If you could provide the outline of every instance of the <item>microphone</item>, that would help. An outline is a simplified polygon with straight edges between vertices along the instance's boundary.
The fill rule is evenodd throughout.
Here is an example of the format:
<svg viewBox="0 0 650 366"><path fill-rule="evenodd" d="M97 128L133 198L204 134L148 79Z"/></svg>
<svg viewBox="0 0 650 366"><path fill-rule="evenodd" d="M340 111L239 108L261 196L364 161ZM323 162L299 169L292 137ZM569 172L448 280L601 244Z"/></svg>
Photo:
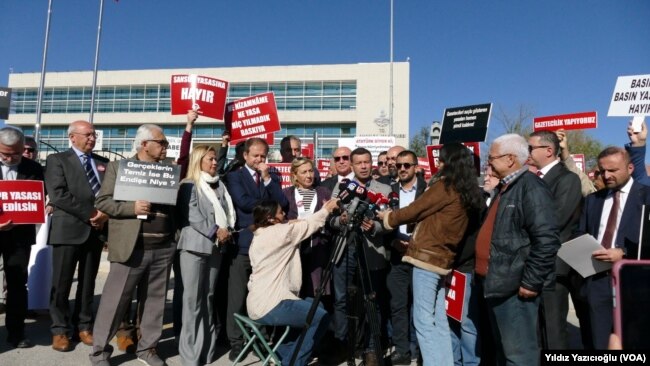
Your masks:
<svg viewBox="0 0 650 366"><path fill-rule="evenodd" d="M389 202L389 199L381 193L368 190L367 195L370 204L374 207L380 210L384 210L386 209Z"/></svg>
<svg viewBox="0 0 650 366"><path fill-rule="evenodd" d="M342 181L339 185L340 193L339 191L338 197L342 204L347 204L351 202L353 198L358 198L361 200L365 200L367 193L367 189L355 181L346 180L346 182Z"/></svg>
<svg viewBox="0 0 650 366"><path fill-rule="evenodd" d="M392 210L398 209L399 207L399 194L396 192L391 192L388 197L389 202L388 205Z"/></svg>

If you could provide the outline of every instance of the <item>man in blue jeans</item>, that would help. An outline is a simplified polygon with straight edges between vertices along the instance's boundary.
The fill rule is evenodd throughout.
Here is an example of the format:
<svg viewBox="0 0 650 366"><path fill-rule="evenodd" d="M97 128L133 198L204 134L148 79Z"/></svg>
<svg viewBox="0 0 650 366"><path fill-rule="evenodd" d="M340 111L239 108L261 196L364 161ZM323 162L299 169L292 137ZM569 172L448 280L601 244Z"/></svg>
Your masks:
<svg viewBox="0 0 650 366"><path fill-rule="evenodd" d="M483 286L497 355L497 365L515 365L530 366L539 364L539 353L537 330L540 295L546 279L554 278L555 258L560 245L559 234L553 197L545 183L534 174L530 172L525 164L529 156L529 146L524 138L515 134L507 134L495 139L489 151L488 162L495 176L501 180L497 188L498 193L492 201L477 237L475 270L478 283Z"/></svg>

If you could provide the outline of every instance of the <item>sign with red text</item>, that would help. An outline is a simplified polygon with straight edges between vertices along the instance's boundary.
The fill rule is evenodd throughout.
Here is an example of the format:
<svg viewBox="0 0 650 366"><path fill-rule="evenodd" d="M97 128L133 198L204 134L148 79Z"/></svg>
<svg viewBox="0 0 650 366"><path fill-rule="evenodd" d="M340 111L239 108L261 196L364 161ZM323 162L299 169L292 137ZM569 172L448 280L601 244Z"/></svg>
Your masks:
<svg viewBox="0 0 650 366"><path fill-rule="evenodd" d="M431 174L435 175L440 169L439 158L440 149L441 149L443 145L426 145L427 153L427 157L431 171ZM480 172L480 142L466 142L462 144L469 149L472 154L474 158L474 163L477 170L477 173Z"/></svg>
<svg viewBox="0 0 650 366"><path fill-rule="evenodd" d="M193 74L187 75L172 75L171 80L171 111L172 115L187 114L188 110L195 110L201 115L219 120L223 120L228 88L228 82L210 77Z"/></svg>
<svg viewBox="0 0 650 366"><path fill-rule="evenodd" d="M0 223L5 223L10 220L16 224L41 224L45 222L44 185L42 181L26 180L0 180Z"/></svg>
<svg viewBox="0 0 650 366"><path fill-rule="evenodd" d="M281 182L281 188L283 189L291 186L291 163L266 163L270 167L269 172L276 175L280 178Z"/></svg>
<svg viewBox="0 0 650 366"><path fill-rule="evenodd" d="M255 137L260 138L266 141L268 145L273 145L274 143L274 133L267 133L269 134L264 134L252 136L248 137L250 138ZM247 139L243 139L235 141L230 141L229 145L231 146L235 146L239 143L248 139L247 137Z"/></svg>
<svg viewBox="0 0 650 366"><path fill-rule="evenodd" d="M583 154L571 154L571 156L573 159L578 169L580 169L584 174L586 171L586 166L585 155Z"/></svg>
<svg viewBox="0 0 650 366"><path fill-rule="evenodd" d="M466 283L468 277L464 274L455 270L452 273L451 281L448 288L445 301L445 304L447 316L459 322L462 322Z"/></svg>
<svg viewBox="0 0 650 366"><path fill-rule="evenodd" d="M492 104L488 103L486 104L473 105L467 106L450 108L444 109L440 139L441 144L452 142L478 142L485 141L490 120Z"/></svg>
<svg viewBox="0 0 650 366"><path fill-rule="evenodd" d="M386 151L392 147L396 145L395 136L354 136L354 148L350 148L352 149L361 147L369 150L372 156L372 160L373 162L378 160L378 157L381 152ZM339 146L346 146L341 144L341 141L339 141Z"/></svg>
<svg viewBox="0 0 650 366"><path fill-rule="evenodd" d="M430 179L432 175L428 159L425 157L418 157L418 166L424 173L424 177L426 180Z"/></svg>
<svg viewBox="0 0 650 366"><path fill-rule="evenodd" d="M325 179L326 179L330 169L331 164L331 160L330 159L326 159L320 158L321 159L317 159L317 168L319 172L321 180L321 181Z"/></svg>
<svg viewBox="0 0 650 366"><path fill-rule="evenodd" d="M533 125L534 131L545 130L553 131L561 129L570 130L584 129L597 128L597 112L593 111L594 112L586 112L560 115L540 117L535 117Z"/></svg>
<svg viewBox="0 0 650 366"><path fill-rule="evenodd" d="M645 75L627 76L619 76L616 83L608 112L608 116L643 116L650 115L650 74Z"/></svg>
<svg viewBox="0 0 650 366"><path fill-rule="evenodd" d="M259 135L276 132L281 130L278 114L274 97L274 93L269 92L231 102L226 105L225 123L226 129L230 132L230 136L233 141L245 139Z"/></svg>

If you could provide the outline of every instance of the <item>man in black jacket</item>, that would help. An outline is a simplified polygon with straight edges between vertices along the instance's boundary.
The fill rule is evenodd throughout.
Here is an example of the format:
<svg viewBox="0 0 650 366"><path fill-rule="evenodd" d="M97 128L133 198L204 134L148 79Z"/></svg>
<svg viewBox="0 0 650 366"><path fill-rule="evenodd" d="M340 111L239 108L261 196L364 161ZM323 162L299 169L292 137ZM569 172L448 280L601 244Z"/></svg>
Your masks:
<svg viewBox="0 0 650 366"><path fill-rule="evenodd" d="M28 266L30 255L31 245L35 243L35 224L23 224L19 225L9 221L0 220L0 254L4 263L5 278L7 283L6 325L8 343L17 348L28 348L33 346L30 340L25 337L24 330L24 323L28 308L27 282L28 278ZM0 180L43 180L43 170L39 163L22 157L24 146L24 136L21 131L12 127L5 127L0 129Z"/></svg>
<svg viewBox="0 0 650 366"><path fill-rule="evenodd" d="M412 357L410 346L410 341L417 343L415 339L409 339L411 324L409 313L410 305L412 301L412 265L401 261L409 243L410 235L413 230L412 225L402 225L391 235L386 237L390 245L390 267L387 277L387 286L390 296L390 303L391 319L393 330L392 341L395 346L395 351L391 357L391 365L410 365ZM426 181L414 173L417 163L417 157L414 152L407 150L397 154L396 165L399 181L390 185L393 192L399 195L399 208L406 207L423 193L426 188Z"/></svg>
<svg viewBox="0 0 650 366"><path fill-rule="evenodd" d="M578 226L582 202L581 185L579 177L568 169L558 158L560 143L557 135L553 132L544 130L533 132L528 140L530 156L529 163L537 168L537 174L549 187L553 195L557 210L556 211L557 222L560 230L560 242L563 243L569 240ZM578 293L583 279L565 263L557 257L556 262L556 282L554 287L545 288L543 292L543 311L546 334L546 348L555 350L568 349L568 296L570 292L580 323L580 327L583 337L584 348L589 348L588 311L584 297Z"/></svg>
<svg viewBox="0 0 650 366"><path fill-rule="evenodd" d="M492 202L477 237L475 269L478 281L482 284L492 326L498 365L522 365L528 366L539 364L539 352L537 334L537 324L540 296L546 280L553 275L555 268L555 257L560 246L559 233L552 194L545 183L528 170L525 164L529 156L528 145L523 137L515 134L508 134L495 139L489 151L488 162L494 174L500 179L499 192Z"/></svg>

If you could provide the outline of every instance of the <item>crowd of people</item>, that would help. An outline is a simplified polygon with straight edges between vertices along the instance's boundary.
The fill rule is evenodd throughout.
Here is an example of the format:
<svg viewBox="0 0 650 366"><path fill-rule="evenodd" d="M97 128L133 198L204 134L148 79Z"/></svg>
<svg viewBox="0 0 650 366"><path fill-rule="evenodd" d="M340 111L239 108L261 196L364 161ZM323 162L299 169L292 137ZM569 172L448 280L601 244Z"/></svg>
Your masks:
<svg viewBox="0 0 650 366"><path fill-rule="evenodd" d="M231 361L240 359L246 341L233 315L244 315L263 326L290 326L292 330L276 351L284 365L296 354L296 365L306 365L316 356L321 364L337 364L358 354L368 366L389 362L393 365L538 365L540 349L569 349L567 315L571 298L579 321L583 349L606 349L612 328L611 273L607 271L585 278L556 256L561 244L585 233L593 235L604 248L586 255L607 263L634 257L639 249L640 214L650 192L645 163L646 125L639 133L628 127L630 145L606 148L597 157L597 169L593 179L578 169L570 154L565 131L537 131L526 137L509 133L492 140L481 182L472 153L460 143L444 144L439 154L439 170L428 182L419 170L416 153L397 145L380 154L377 162L366 148L337 147L327 179L322 180L312 160L300 154L300 138L288 136L279 144L283 162L290 163L291 187L282 189L279 177L267 163L269 147L264 139L251 138L237 145L235 159L227 163L228 135L218 150L208 145L189 146L197 113L189 110L178 159L183 179L175 205L156 204L145 200L125 201L114 199L119 163L92 153L97 136L91 122L73 121L67 130L71 149L47 156L45 170L34 160L37 146L14 127L0 128L0 180L44 180L51 223L48 242L52 249L52 284L49 310L54 351L68 352L76 341L90 346L92 366L109 366L114 336L119 350L133 353L148 366L166 365L157 354L170 275L174 270L173 325L182 365L204 365L216 361L221 324L225 325ZM7 342L18 348L32 347L24 326L27 310L27 265L35 235L35 225L21 225L0 221L0 250L5 270ZM161 127L144 123L136 132L132 159L149 163L165 162L169 144ZM445 293L454 271L466 277L461 321L446 317ZM359 200L348 200L350 182L365 192L392 199L390 207L356 213ZM107 246L110 268L95 315L93 297L103 247ZM358 306L360 286L372 290L361 295L366 305L357 325L352 314ZM68 301L76 270L77 288L73 308ZM312 321L306 324L307 315L318 299ZM338 247L341 258L332 259L331 252ZM225 319L219 315L220 302L225 309ZM264 334L273 342L271 329Z"/></svg>

